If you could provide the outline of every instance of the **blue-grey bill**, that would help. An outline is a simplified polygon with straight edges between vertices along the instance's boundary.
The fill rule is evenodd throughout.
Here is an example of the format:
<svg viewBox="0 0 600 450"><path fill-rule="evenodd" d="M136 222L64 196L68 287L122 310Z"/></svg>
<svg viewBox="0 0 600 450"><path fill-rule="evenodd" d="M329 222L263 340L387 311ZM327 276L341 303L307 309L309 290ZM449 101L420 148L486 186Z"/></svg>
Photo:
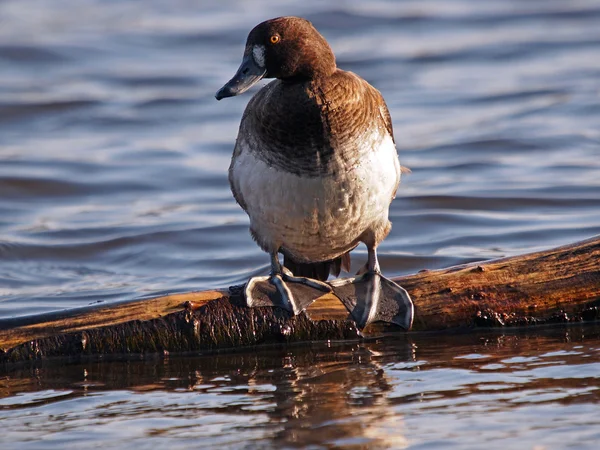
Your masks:
<svg viewBox="0 0 600 450"><path fill-rule="evenodd" d="M251 53L244 56L241 64L233 78L229 81L217 92L215 96L217 100L238 95L246 91L263 78L266 74L266 69L257 65Z"/></svg>

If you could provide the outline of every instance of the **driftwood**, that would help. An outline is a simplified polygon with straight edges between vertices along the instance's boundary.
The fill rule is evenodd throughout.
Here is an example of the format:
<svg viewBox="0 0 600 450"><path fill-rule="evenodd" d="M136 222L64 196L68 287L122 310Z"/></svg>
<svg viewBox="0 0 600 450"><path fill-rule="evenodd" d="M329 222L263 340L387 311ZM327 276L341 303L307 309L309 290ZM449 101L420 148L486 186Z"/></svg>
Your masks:
<svg viewBox="0 0 600 450"><path fill-rule="evenodd" d="M331 294L320 296L303 314L293 317L284 309L267 307L253 309L245 307L240 286L228 289L178 294L118 304L101 305L29 317L0 320L0 362L16 362L58 356L115 355L200 351L271 343L316 340L355 339L365 335L389 331L376 326L359 332L339 298ZM472 327L502 327L600 320L600 236L588 240L546 251L433 271L425 271L394 279L410 293L415 305L414 331L434 331Z"/></svg>

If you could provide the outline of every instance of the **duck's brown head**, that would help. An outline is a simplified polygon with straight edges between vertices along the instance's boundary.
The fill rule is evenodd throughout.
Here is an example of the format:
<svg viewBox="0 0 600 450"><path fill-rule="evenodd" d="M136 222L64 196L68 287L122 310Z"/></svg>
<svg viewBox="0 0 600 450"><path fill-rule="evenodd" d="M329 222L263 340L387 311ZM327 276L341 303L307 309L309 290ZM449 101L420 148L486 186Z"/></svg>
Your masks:
<svg viewBox="0 0 600 450"><path fill-rule="evenodd" d="M234 77L216 93L217 100L243 93L263 78L275 78L292 81L313 79L322 76L328 76L334 73L336 69L335 57L329 45L324 38L309 21L296 17L280 17L263 22L256 26L248 35L242 62Z"/></svg>

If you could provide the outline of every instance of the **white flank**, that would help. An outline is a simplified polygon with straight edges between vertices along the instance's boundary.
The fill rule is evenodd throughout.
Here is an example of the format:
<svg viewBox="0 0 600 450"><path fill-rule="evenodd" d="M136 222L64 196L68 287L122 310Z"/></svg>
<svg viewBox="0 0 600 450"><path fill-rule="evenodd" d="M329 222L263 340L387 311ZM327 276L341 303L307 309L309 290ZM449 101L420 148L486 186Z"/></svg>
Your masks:
<svg viewBox="0 0 600 450"><path fill-rule="evenodd" d="M362 145L369 149L351 169L335 176L323 176L311 178L295 175L269 166L257 157L243 139L239 144L241 151L234 163L232 177L235 190L241 194L246 205L252 228L263 247L270 251L283 246L300 261L314 261L331 259L352 248L360 234L378 224L387 224L389 205L400 177L400 167L395 146L390 136L374 133Z"/></svg>

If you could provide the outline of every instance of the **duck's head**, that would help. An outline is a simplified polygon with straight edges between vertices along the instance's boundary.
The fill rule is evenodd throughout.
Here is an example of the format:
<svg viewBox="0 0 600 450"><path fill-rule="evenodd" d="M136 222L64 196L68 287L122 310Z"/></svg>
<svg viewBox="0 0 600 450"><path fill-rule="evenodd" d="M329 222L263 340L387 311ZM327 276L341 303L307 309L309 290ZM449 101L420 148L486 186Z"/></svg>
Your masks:
<svg viewBox="0 0 600 450"><path fill-rule="evenodd" d="M324 38L313 26L309 21L296 17L280 17L263 22L256 26L248 35L242 62L234 77L215 94L217 100L243 93L263 78L276 78L286 80L307 80L330 75L336 70L335 57L330 47Z"/></svg>

